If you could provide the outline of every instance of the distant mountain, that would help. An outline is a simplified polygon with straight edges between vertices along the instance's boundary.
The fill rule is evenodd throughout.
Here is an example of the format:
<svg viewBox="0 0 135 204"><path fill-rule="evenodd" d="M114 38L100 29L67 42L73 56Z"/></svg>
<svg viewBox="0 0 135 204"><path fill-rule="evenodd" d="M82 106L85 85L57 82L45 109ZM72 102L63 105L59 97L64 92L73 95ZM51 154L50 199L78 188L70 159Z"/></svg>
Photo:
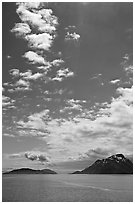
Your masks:
<svg viewBox="0 0 135 204"><path fill-rule="evenodd" d="M56 172L49 169L36 170L27 168L23 168L19 169L15 169L11 171L3 173L4 174L58 174Z"/></svg>
<svg viewBox="0 0 135 204"><path fill-rule="evenodd" d="M73 174L133 174L133 164L129 159L125 158L123 154L115 154L117 155L113 155L105 159L99 160L98 160L90 166L81 171L77 171L72 173Z"/></svg>

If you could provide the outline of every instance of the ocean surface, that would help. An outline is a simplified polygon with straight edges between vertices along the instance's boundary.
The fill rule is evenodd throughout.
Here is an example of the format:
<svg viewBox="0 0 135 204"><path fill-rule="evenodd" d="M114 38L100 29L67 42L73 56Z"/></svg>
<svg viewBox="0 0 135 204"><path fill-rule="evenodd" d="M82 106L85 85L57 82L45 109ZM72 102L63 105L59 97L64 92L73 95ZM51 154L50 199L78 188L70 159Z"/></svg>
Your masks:
<svg viewBox="0 0 135 204"><path fill-rule="evenodd" d="M2 182L2 201L5 202L64 202L120 202L133 202L133 175L80 175L60 174L57 175L3 175Z"/></svg>

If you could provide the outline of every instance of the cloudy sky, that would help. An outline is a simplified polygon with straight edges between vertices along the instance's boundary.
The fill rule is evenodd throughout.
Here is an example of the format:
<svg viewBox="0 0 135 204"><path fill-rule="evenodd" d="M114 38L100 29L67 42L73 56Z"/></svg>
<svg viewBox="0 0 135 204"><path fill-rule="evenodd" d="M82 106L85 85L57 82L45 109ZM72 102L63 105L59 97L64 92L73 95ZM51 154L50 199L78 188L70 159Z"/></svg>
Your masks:
<svg viewBox="0 0 135 204"><path fill-rule="evenodd" d="M38 3L27 3L3 3L3 73L2 81L3 107L3 169L29 167L37 169L46 168L50 168L60 172L70 172L81 169L89 165L98 158L103 158L116 153L122 153L130 157L132 154L132 106L133 101L132 96L132 74L133 70L132 63L132 30L133 24L132 17L133 13L132 8L132 3L91 3L93 2L85 3L61 3Z"/></svg>

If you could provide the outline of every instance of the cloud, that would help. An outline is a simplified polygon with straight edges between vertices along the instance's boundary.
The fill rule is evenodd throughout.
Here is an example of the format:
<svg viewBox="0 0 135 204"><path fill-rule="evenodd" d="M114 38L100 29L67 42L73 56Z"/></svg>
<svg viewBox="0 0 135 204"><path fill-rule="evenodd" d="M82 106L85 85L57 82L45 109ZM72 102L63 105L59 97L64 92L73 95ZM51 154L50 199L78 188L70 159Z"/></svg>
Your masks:
<svg viewBox="0 0 135 204"><path fill-rule="evenodd" d="M71 119L51 119L47 121L46 126L42 118L43 125L39 127L44 130L46 129L49 132L42 138L46 141L49 147L48 151L50 155L58 161L67 161L70 156L71 158L74 154L74 159L79 159L83 157L87 157L89 156L94 157L107 156L111 154L119 152L123 152L124 154L128 154L132 152L132 128L133 124L132 117L133 113L132 98L132 88L118 88L117 91L118 97L112 99L111 103L107 103L107 105L103 107L99 108L97 115L94 120L88 119L84 117L82 119L79 115ZM69 104L74 104L76 100L69 100ZM28 125L31 120L27 121L27 125ZM33 126L38 123L36 122ZM107 144L107 149L105 148ZM79 101L76 102L79 103ZM60 153L63 152L63 154Z"/></svg>
<svg viewBox="0 0 135 204"><path fill-rule="evenodd" d="M42 56L37 54L38 53L31 51L29 51L25 53L23 57L27 59L33 64L43 64L44 66L45 62L45 61L43 57Z"/></svg>
<svg viewBox="0 0 135 204"><path fill-rule="evenodd" d="M131 65L130 65L126 67L125 65L124 69L127 74L127 75L132 74L133 74L133 66Z"/></svg>
<svg viewBox="0 0 135 204"><path fill-rule="evenodd" d="M69 106L65 106L64 109L61 109L60 112L64 112L68 110L75 110L82 111L82 107L81 103L85 103L81 100L78 100L70 99L65 101L67 102L65 103Z"/></svg>
<svg viewBox="0 0 135 204"><path fill-rule="evenodd" d="M51 9L46 9L42 8L43 4L27 3L17 3L18 7L16 11L20 18L22 22L20 23L16 23L15 27L10 31L13 32L18 36L21 37L27 41L28 41L28 46L35 49L44 50L49 50L52 45L54 39L56 35L56 27L58 24L57 17L51 14L53 13ZM36 32L34 31L36 28Z"/></svg>
<svg viewBox="0 0 135 204"><path fill-rule="evenodd" d="M12 69L8 72L14 77L18 77L19 75L19 69Z"/></svg>
<svg viewBox="0 0 135 204"><path fill-rule="evenodd" d="M100 73L99 74L95 74L92 78L91 76L91 79L98 79L103 75Z"/></svg>
<svg viewBox="0 0 135 204"><path fill-rule="evenodd" d="M42 50L46 50L48 51L52 45L53 41L53 39L52 35L51 35L48 33L43 33L39 34L35 34L27 35L26 39L28 42L29 47L36 49Z"/></svg>
<svg viewBox="0 0 135 204"><path fill-rule="evenodd" d="M9 55L6 56L7 59L11 59L12 57Z"/></svg>
<svg viewBox="0 0 135 204"><path fill-rule="evenodd" d="M19 159L23 160L21 159L25 158L32 161L37 161L43 164L48 163L50 163L50 158L46 153L37 151L29 151L27 152L22 152L10 154L7 154L3 155L7 158L12 159Z"/></svg>
<svg viewBox="0 0 135 204"><path fill-rule="evenodd" d="M21 3L16 3L17 5L28 8L29 9L38 9L40 7L41 3L39 2L23 2Z"/></svg>
<svg viewBox="0 0 135 204"><path fill-rule="evenodd" d="M30 85L30 83L29 82L22 79L20 79L16 82L16 86L18 86L29 87Z"/></svg>
<svg viewBox="0 0 135 204"><path fill-rule="evenodd" d="M113 154L113 152L115 155L116 151L115 153L113 151L113 149L101 147L98 147L94 149L90 149L86 152L82 154L80 154L79 159L80 160L88 159L92 161L95 161L98 157L98 159L102 159L109 156Z"/></svg>
<svg viewBox="0 0 135 204"><path fill-rule="evenodd" d="M70 30L75 30L76 28L76 26L74 25L69 25L69 26L64 29L69 31Z"/></svg>
<svg viewBox="0 0 135 204"><path fill-rule="evenodd" d="M111 80L110 83L113 84L118 84L120 81L120 79L113 79L115 80Z"/></svg>
<svg viewBox="0 0 135 204"><path fill-rule="evenodd" d="M42 77L43 75L43 74L38 72L33 74L32 75L32 71L30 70L26 71L28 72L20 73L20 77L21 75L23 79L28 80L36 80Z"/></svg>
<svg viewBox="0 0 135 204"><path fill-rule="evenodd" d="M14 100L9 97L2 95L2 105L3 107L7 107L8 105L8 107L14 104L15 100Z"/></svg>
<svg viewBox="0 0 135 204"><path fill-rule="evenodd" d="M33 152L27 152L24 154L25 158L26 158L32 161L38 161L42 163L50 162L49 158L44 154L43 153Z"/></svg>
<svg viewBox="0 0 135 204"><path fill-rule="evenodd" d="M11 30L12 33L16 33L14 34L18 37L24 37L28 34L31 33L31 30L28 24L24 23L16 23L14 28L12 29Z"/></svg>
<svg viewBox="0 0 135 204"><path fill-rule="evenodd" d="M3 88L2 86L2 92L6 91L5 90L4 86Z"/></svg>
<svg viewBox="0 0 135 204"><path fill-rule="evenodd" d="M20 18L23 22L27 23L33 27L31 28L35 28L40 32L45 32L52 33L57 29L55 28L58 24L57 17L51 14L53 13L51 9L42 9L41 6L42 8L41 4L37 4L36 6L41 8L37 10L31 8L34 8L30 6L29 3L24 3L26 4L21 3L19 4L18 5L17 14L18 14Z"/></svg>
<svg viewBox="0 0 135 204"><path fill-rule="evenodd" d="M57 67L64 63L65 62L61 59L56 59L51 62L52 65Z"/></svg>
<svg viewBox="0 0 135 204"><path fill-rule="evenodd" d="M67 67L66 69L59 69L57 72L56 77L55 77L51 80L56 81L60 81L60 82L64 80L64 78L73 77L74 76L74 72L70 71Z"/></svg>
<svg viewBox="0 0 135 204"><path fill-rule="evenodd" d="M8 89L8 92L12 93L16 92L25 91L29 91L33 90L29 87L17 87L13 89Z"/></svg>
<svg viewBox="0 0 135 204"><path fill-rule="evenodd" d="M56 36L56 28L58 24L58 20L56 16L53 13L52 9L49 9L45 8L45 3L31 2L22 2L20 3L16 3L17 7L17 8L16 12L21 20L21 23L16 23L14 27L15 28L12 28L11 32L15 33L16 36L18 36L27 41L28 45L28 47L32 48L36 50L36 52L32 51L29 51L24 54L23 57L29 60L30 63L44 65L44 69L42 65L42 67L37 67L39 68L47 70L49 68L53 65L53 64L57 66L62 62L62 60L52 62L52 65L51 64L50 62L45 61L42 50L49 51L51 47Z"/></svg>
<svg viewBox="0 0 135 204"><path fill-rule="evenodd" d="M74 33L67 32L65 37L65 41L79 41L80 35L74 32Z"/></svg>
<svg viewBox="0 0 135 204"><path fill-rule="evenodd" d="M65 41L74 41L78 42L80 38L80 36L77 32L76 34L76 26L74 25L70 25L64 29L67 31L65 37Z"/></svg>
<svg viewBox="0 0 135 204"><path fill-rule="evenodd" d="M9 88L8 91L10 93L12 93L20 91L30 91L31 90L30 86L30 82L25 80L24 78L20 78L17 82L16 80L16 83L12 84L9 84L11 85L9 86L14 88ZM17 76L17 77L21 76L19 70L11 70L12 75L15 77Z"/></svg>
<svg viewBox="0 0 135 204"><path fill-rule="evenodd" d="M10 153L9 158L14 159L23 157L22 156L22 154L18 153L13 153L15 154L11 154Z"/></svg>
<svg viewBox="0 0 135 204"><path fill-rule="evenodd" d="M25 128L32 129L37 130L35 129L40 130L44 130L46 129L45 120L46 122L49 118L49 110L47 109L38 113L33 114L28 117L28 122L21 121L17 122L18 128L25 129Z"/></svg>
<svg viewBox="0 0 135 204"><path fill-rule="evenodd" d="M126 55L122 58L128 61L129 59L129 54L124 54Z"/></svg>

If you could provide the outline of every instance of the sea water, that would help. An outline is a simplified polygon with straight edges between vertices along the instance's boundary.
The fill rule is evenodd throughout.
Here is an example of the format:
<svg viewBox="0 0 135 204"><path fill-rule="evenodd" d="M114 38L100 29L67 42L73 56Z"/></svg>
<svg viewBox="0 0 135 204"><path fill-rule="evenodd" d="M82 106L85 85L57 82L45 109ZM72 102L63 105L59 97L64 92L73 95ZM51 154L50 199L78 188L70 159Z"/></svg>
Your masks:
<svg viewBox="0 0 135 204"><path fill-rule="evenodd" d="M2 182L2 201L5 202L71 202L128 202L133 202L133 175L84 175L58 174L55 175L3 175Z"/></svg>

